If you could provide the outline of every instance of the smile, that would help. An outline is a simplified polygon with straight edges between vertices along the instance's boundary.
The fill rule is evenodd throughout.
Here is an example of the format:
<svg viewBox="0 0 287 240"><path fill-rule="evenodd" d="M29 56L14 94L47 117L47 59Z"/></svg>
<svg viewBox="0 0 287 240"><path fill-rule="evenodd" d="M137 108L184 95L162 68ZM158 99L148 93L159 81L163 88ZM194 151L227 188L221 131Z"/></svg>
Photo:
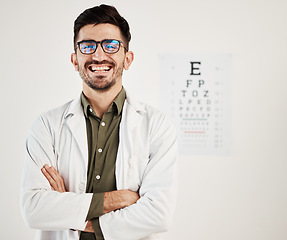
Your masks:
<svg viewBox="0 0 287 240"><path fill-rule="evenodd" d="M92 72L105 72L109 71L112 67L113 66L108 66L104 65L106 66L91 65L87 68Z"/></svg>

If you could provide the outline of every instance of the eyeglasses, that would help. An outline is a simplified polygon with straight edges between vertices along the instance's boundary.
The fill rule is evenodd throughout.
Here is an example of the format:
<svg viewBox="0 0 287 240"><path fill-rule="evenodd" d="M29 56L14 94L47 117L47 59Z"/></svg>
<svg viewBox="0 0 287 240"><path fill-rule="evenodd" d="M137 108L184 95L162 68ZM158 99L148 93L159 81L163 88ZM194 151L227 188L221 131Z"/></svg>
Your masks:
<svg viewBox="0 0 287 240"><path fill-rule="evenodd" d="M89 40L85 40L78 42L77 43L79 49L82 54L92 54L96 51L98 44L100 44L104 52L109 54L113 54L118 52L122 42L122 45L126 51L128 51L126 47L124 46L122 41L113 39L104 39L106 40L99 41Z"/></svg>

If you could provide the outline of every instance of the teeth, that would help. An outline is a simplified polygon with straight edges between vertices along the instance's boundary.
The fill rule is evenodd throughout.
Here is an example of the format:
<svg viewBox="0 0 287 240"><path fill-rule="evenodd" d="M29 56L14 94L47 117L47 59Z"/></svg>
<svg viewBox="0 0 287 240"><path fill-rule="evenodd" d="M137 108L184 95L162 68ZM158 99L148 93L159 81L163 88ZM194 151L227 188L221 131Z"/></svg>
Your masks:
<svg viewBox="0 0 287 240"><path fill-rule="evenodd" d="M106 71L110 70L110 67L106 66L91 66L91 70L94 71Z"/></svg>

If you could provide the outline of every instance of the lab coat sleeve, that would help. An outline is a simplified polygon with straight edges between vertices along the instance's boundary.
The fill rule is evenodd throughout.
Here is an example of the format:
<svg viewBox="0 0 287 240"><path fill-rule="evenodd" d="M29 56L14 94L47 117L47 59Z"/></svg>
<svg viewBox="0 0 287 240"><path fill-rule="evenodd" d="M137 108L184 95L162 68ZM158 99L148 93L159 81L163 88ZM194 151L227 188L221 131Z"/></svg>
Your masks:
<svg viewBox="0 0 287 240"><path fill-rule="evenodd" d="M78 194L71 192L60 193L56 191L52 191L48 182L42 173L41 170L44 164L52 165L56 167L57 159L55 151L55 130L44 117L39 117L36 121L26 142L26 149L24 166L21 184L21 209L24 220L29 227L44 230L61 230L72 229L83 230L86 225L85 219L87 215L91 200L93 194Z"/></svg>
<svg viewBox="0 0 287 240"><path fill-rule="evenodd" d="M177 169L176 165L177 153L177 136L175 127L164 117L153 120L151 129L147 129L150 133L150 143L145 143L150 145L150 158L142 178L142 183L139 190L140 198L137 203L123 209L108 213L100 217L100 225L106 240L134 240L143 239L155 233L167 231L171 224L174 211L177 193L176 184L177 186Z"/></svg>

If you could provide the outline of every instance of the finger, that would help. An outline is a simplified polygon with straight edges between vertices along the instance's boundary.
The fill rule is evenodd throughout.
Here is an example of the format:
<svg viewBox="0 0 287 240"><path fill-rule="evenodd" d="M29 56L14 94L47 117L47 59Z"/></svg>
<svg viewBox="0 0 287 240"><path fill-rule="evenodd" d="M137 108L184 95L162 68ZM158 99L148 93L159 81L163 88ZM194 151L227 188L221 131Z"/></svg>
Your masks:
<svg viewBox="0 0 287 240"><path fill-rule="evenodd" d="M50 170L55 174L53 175L57 178L53 180L57 181L56 182L58 187L58 191L63 192L67 191L65 190L64 181L63 179L58 172L52 165L50 168Z"/></svg>
<svg viewBox="0 0 287 240"><path fill-rule="evenodd" d="M60 192L64 192L66 191L65 188L64 181L63 179L58 172L53 166L49 167L48 166L47 170L55 182L55 190Z"/></svg>
<svg viewBox="0 0 287 240"><path fill-rule="evenodd" d="M60 191L61 189L61 180L62 180L60 176L53 166L49 167L50 166L46 165L44 166L46 171L49 176L47 177L50 177L50 181L51 185L56 191Z"/></svg>
<svg viewBox="0 0 287 240"><path fill-rule="evenodd" d="M56 183L49 173L47 172L45 168L42 168L41 171L48 181L51 187L51 188L55 188Z"/></svg>
<svg viewBox="0 0 287 240"><path fill-rule="evenodd" d="M55 171L53 166L50 167L46 166L45 165L45 169L53 179L56 183L60 178L60 176L57 171Z"/></svg>
<svg viewBox="0 0 287 240"><path fill-rule="evenodd" d="M41 171L45 177L46 177L50 184L54 182L54 180L44 167L41 169Z"/></svg>

